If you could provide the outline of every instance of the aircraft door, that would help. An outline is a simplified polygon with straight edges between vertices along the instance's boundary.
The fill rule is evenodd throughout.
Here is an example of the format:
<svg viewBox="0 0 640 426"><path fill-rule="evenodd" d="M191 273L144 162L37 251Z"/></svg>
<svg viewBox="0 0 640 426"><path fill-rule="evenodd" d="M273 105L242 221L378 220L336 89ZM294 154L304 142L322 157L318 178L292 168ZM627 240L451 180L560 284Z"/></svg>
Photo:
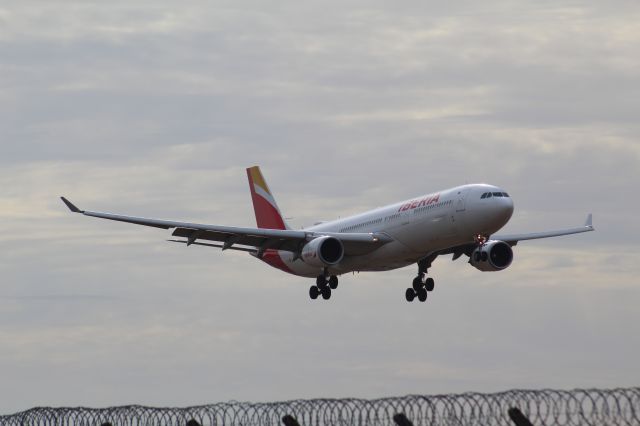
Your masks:
<svg viewBox="0 0 640 426"><path fill-rule="evenodd" d="M461 188L457 193L457 199L455 203L455 209L451 215L451 220L455 229L456 233L459 234L464 228L464 221L466 213L466 202L465 197L467 192L467 188Z"/></svg>
<svg viewBox="0 0 640 426"><path fill-rule="evenodd" d="M456 213L463 212L466 210L465 197L466 189L461 189L463 190L458 191L458 199L456 205Z"/></svg>

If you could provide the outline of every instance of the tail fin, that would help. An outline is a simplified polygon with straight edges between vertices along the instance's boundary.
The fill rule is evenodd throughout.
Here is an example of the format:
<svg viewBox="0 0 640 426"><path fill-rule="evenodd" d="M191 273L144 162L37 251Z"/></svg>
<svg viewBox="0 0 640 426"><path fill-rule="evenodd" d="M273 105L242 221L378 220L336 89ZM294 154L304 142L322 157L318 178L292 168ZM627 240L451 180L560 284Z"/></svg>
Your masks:
<svg viewBox="0 0 640 426"><path fill-rule="evenodd" d="M247 172L252 199L258 228L271 229L289 229L282 216L275 200L260 170L259 166L255 166L247 168Z"/></svg>

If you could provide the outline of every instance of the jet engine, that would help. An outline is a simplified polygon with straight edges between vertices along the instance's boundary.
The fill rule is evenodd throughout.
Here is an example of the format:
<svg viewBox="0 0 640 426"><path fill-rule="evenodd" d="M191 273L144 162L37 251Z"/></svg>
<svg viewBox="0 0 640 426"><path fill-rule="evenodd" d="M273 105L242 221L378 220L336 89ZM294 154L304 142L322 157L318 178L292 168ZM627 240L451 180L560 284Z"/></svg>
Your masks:
<svg viewBox="0 0 640 426"><path fill-rule="evenodd" d="M301 257L304 262L313 266L322 267L332 266L337 264L344 258L344 248L342 242L336 238L328 236L322 236L314 239L305 245L302 250Z"/></svg>
<svg viewBox="0 0 640 426"><path fill-rule="evenodd" d="M508 243L501 241L490 240L480 247L476 248L471 254L469 263L480 271L498 271L503 270L510 266L513 259L513 252L511 247Z"/></svg>

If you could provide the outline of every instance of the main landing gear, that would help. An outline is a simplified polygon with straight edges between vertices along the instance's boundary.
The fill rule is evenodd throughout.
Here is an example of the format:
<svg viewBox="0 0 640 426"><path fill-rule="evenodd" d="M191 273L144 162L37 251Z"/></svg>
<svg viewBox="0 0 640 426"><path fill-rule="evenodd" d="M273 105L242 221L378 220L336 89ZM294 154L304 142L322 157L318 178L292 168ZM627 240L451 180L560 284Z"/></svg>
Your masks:
<svg viewBox="0 0 640 426"><path fill-rule="evenodd" d="M316 285L310 287L309 291L309 295L311 299L315 300L321 295L324 300L330 299L332 291L338 288L338 277L334 275L328 277L325 275L319 275L316 280Z"/></svg>
<svg viewBox="0 0 640 426"><path fill-rule="evenodd" d="M418 267L419 269L418 274L414 279L412 283L412 287L406 289L405 293L405 297L408 302L412 302L417 297L420 302L424 302L427 300L428 292L434 291L435 283L433 278L425 278L428 269L431 265L431 262L436 258L425 258L418 262Z"/></svg>

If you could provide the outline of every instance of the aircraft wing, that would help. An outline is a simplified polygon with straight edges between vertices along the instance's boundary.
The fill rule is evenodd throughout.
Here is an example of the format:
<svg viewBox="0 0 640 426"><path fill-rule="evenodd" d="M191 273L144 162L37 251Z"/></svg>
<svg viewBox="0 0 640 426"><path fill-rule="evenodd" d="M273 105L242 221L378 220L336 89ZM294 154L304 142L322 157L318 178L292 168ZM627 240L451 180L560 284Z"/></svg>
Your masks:
<svg viewBox="0 0 640 426"><path fill-rule="evenodd" d="M520 241L547 238L581 233L593 231L595 230L592 223L592 214L589 214L584 225L580 227L534 233L502 235L499 234L491 235L489 239L494 240L503 241L507 243L511 246L515 246ZM453 260L456 260L464 254L471 256L472 252L477 248L477 244L464 244L435 252L429 254L434 256L449 254L453 254Z"/></svg>
<svg viewBox="0 0 640 426"><path fill-rule="evenodd" d="M595 231L592 222L592 214L589 214L584 225L580 227L559 230L542 232L525 234L499 235L493 235L489 238L493 240L498 240L506 242L512 246L516 245L520 241L538 239L554 237L575 234L586 232Z"/></svg>
<svg viewBox="0 0 640 426"><path fill-rule="evenodd" d="M303 246L308 242L320 236L331 236L340 240L343 244L345 251L345 255L359 255L369 253L393 240L385 234L347 233L320 233L301 230L286 230L234 227L182 222L138 217L81 210L65 198L61 197L66 206L74 213L80 213L87 216L165 229L174 229L172 236L186 238L186 240L171 240L189 245L193 244L246 251L256 253L259 257L265 250L272 249L300 253ZM202 243L196 243L197 240L221 241L222 245ZM256 248L250 250L245 247L234 247L235 245L246 246Z"/></svg>

